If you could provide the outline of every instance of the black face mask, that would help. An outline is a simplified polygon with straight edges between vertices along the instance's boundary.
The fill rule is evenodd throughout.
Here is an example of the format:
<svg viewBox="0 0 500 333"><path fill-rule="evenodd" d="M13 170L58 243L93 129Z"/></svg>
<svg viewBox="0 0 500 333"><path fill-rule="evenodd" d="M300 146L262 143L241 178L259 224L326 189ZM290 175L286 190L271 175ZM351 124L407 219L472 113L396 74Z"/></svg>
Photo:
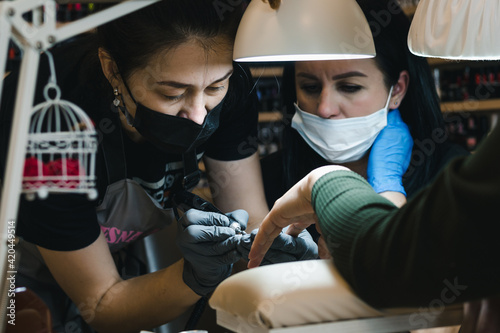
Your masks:
<svg viewBox="0 0 500 333"><path fill-rule="evenodd" d="M150 109L141 104L137 104L137 108L135 118L132 126L144 137L149 141L162 150L166 152L182 154L193 151L207 140L217 129L219 125L219 119L223 104L223 100L206 115L204 122L200 125L189 119L165 114Z"/></svg>
<svg viewBox="0 0 500 333"><path fill-rule="evenodd" d="M132 118L128 111L125 107L119 107L126 117L129 124L135 128L145 138L164 152L182 154L189 152L194 152L196 148L205 142L217 129L219 125L219 119L224 101L223 99L219 104L210 111L205 118L204 122L200 125L189 119L165 114L157 111L152 110L141 104L136 102L137 107L135 118Z"/></svg>

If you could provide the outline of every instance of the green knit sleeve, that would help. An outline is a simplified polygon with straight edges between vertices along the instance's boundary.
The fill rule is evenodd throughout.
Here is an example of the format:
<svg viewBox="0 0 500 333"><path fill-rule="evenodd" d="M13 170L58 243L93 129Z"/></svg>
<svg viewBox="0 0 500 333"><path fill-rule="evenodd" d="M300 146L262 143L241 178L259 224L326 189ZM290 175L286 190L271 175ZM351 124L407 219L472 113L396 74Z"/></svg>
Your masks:
<svg viewBox="0 0 500 333"><path fill-rule="evenodd" d="M376 193L364 178L354 172L341 170L328 173L320 178L313 187L311 198L313 206L318 217L322 235L331 253L335 255L335 263L338 269L348 282L352 283L354 276L352 261L352 256L360 230L366 225L366 221L375 221L387 217L387 212L398 209L391 202Z"/></svg>
<svg viewBox="0 0 500 333"><path fill-rule="evenodd" d="M362 177L350 171L334 171L323 176L314 184L311 197L322 234L332 255L336 267L360 298L376 308L428 306L437 300L446 305L500 294L500 267L498 263L500 225L498 211L500 200L500 127L497 126L472 156L455 158L437 175L432 184L420 190L404 206L399 209L387 200L374 192Z"/></svg>

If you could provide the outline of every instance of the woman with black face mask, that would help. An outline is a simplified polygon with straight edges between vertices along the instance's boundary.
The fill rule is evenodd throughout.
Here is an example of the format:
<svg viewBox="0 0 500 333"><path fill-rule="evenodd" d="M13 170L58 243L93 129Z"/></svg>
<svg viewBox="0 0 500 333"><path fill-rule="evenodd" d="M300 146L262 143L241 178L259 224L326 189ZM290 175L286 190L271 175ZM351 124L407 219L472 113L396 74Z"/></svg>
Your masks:
<svg viewBox="0 0 500 333"><path fill-rule="evenodd" d="M231 10L221 10L210 0L171 0L159 2L100 27L96 31L52 48L57 78L64 99L79 105L94 122L99 138L96 173L99 198L92 202L82 195L54 194L43 200L21 200L16 233L22 239L17 248L21 258L17 279L18 285L30 288L48 304L52 314L55 331L108 332L135 332L164 324L183 314L231 273L232 265L242 257L235 249L239 238L229 224L235 220L250 230L256 227L268 211L263 190L256 144L257 112L251 76L247 70L232 62L232 49L237 27L245 2L231 6ZM136 277L124 255L133 242L168 226L178 227L177 242L184 258L163 269ZM192 189L198 182L198 163L204 161L215 205L228 215L201 212L187 214L177 223L171 198L175 193ZM15 68L5 81L0 117L0 177L4 171L18 72ZM43 88L49 77L48 58L41 55L35 104L43 102Z"/></svg>

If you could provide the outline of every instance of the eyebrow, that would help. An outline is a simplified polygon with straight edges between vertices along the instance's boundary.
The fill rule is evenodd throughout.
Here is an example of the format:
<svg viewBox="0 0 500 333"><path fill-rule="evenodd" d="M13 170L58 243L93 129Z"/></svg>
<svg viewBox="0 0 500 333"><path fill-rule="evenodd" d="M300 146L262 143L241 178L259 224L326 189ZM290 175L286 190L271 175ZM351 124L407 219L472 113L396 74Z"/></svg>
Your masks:
<svg viewBox="0 0 500 333"><path fill-rule="evenodd" d="M367 77L367 75L363 73L356 71L350 71L352 72L348 72L336 75L332 77L332 80L338 80L353 77ZM298 73L297 76L300 77L306 78L313 79L317 80L318 78L314 75L306 73Z"/></svg>
<svg viewBox="0 0 500 333"><path fill-rule="evenodd" d="M192 85L188 84L187 84L175 81L158 81L157 84L163 86L170 86L176 88L186 88ZM233 69L231 69L222 77L212 82L210 85L217 83L218 83L225 80L232 75L233 71Z"/></svg>

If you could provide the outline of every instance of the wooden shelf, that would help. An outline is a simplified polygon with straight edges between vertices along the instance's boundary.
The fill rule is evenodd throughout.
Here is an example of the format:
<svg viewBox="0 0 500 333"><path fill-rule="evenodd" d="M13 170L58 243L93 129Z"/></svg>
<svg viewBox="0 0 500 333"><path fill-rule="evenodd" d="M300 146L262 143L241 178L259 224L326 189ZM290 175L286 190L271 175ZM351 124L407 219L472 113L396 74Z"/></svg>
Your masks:
<svg viewBox="0 0 500 333"><path fill-rule="evenodd" d="M428 62L431 67L443 66L459 64L464 61L446 59L438 58L427 58Z"/></svg>
<svg viewBox="0 0 500 333"><path fill-rule="evenodd" d="M402 8L404 13L409 17L412 17L415 13L417 6L406 6Z"/></svg>
<svg viewBox="0 0 500 333"><path fill-rule="evenodd" d="M261 122L277 122L282 120L282 113L279 111L261 111L260 113L259 111L258 121Z"/></svg>
<svg viewBox="0 0 500 333"><path fill-rule="evenodd" d="M500 111L500 99L490 99L488 100L472 100L456 102L445 102L441 103L441 108L442 112L481 112L496 111Z"/></svg>
<svg viewBox="0 0 500 333"><path fill-rule="evenodd" d="M500 61L496 60L456 60L437 58L428 58L428 62L431 67L437 67L462 66L467 65L482 66L491 64L494 65L500 64Z"/></svg>
<svg viewBox="0 0 500 333"><path fill-rule="evenodd" d="M281 77L283 74L283 67L251 67L250 70L252 75L254 79L269 77Z"/></svg>

